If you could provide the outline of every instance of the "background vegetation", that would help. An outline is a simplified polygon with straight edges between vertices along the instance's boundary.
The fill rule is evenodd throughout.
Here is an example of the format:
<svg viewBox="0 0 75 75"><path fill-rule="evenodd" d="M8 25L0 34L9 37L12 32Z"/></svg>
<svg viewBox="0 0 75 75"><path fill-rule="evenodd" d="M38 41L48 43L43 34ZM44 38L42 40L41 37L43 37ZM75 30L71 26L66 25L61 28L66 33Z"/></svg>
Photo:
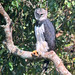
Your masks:
<svg viewBox="0 0 75 75"><path fill-rule="evenodd" d="M63 35L57 38L56 41L56 51L59 56L63 61L68 70L74 75L75 75L75 53L73 52L66 52L64 51L64 47L67 47L74 44L75 42L75 1L73 0L48 0L48 17L55 27L56 31L57 34L59 31L63 31ZM34 23L36 22L34 16L34 9L38 7L46 8L46 0L42 0L44 1L42 3L41 0L24 0L24 2L21 1L23 0L0 0L0 4L1 2L5 10L8 14L12 20L13 24L13 38L15 45L17 45L20 49L25 50L31 51L35 50L35 46L36 40L34 34ZM28 61L20 58L20 57L9 54L6 48L3 44L3 40L5 39L5 34L3 30L4 29L0 27L0 75L40 75L42 71L43 63L44 60L38 61ZM48 69L46 73L48 75L59 75L56 71L52 61L51 62L49 65ZM0 15L0 25L5 24L5 21L2 15ZM30 2L32 3L27 3Z"/></svg>

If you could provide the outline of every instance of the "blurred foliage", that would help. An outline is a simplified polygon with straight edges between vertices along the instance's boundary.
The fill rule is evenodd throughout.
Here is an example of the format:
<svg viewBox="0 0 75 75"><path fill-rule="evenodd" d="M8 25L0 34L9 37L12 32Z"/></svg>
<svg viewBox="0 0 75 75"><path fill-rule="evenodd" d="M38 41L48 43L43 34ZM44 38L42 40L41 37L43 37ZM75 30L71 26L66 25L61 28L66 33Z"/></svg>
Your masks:
<svg viewBox="0 0 75 75"><path fill-rule="evenodd" d="M63 31L63 35L61 36L56 39L56 47L57 53L59 56L63 61L68 70L74 75L75 75L75 53L68 52L64 52L64 47L70 46L71 45L75 43L75 1L73 0L48 0L48 17L51 21L55 27L56 31L57 34L59 31ZM34 16L34 9L39 7L44 8L46 8L46 0L24 0L27 2L23 2L23 0L5 0L0 0L0 2L3 6L5 10L8 14L12 20L13 24L13 40L16 46L17 45L20 49L25 50L31 51L35 50L35 45L36 41L34 33L34 23L36 22ZM6 48L3 44L3 40L5 39L5 34L3 28L0 27L0 75L40 75L42 71L43 63L44 60L38 61L25 61L25 60L20 58L20 57L9 54ZM49 65L48 69L46 73L46 75L59 75L56 71L54 65L52 61ZM0 25L5 24L5 21L2 15L0 15ZM29 1L30 3L30 4L28 3ZM41 2L42 1L44 2Z"/></svg>

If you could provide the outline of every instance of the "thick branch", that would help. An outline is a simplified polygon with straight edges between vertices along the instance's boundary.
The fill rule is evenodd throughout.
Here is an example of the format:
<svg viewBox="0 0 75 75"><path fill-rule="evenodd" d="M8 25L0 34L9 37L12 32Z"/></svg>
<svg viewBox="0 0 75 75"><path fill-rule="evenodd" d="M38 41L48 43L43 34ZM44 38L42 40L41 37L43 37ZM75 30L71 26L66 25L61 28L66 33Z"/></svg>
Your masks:
<svg viewBox="0 0 75 75"><path fill-rule="evenodd" d="M10 25L11 25L11 21L10 18L3 8L1 4L0 5L0 12L4 17L6 21L6 25L2 26L4 27L4 29L6 36L6 43L7 49L8 49L10 53L17 55L24 59L26 58L33 59L34 58L31 54L33 53L28 51L23 51L18 48L18 47L14 45L12 38L12 29ZM45 53L41 53L41 57L45 58L49 58L48 59L53 61L56 67L56 69L60 74L61 75L72 75L65 67L63 64L62 60L60 59L54 51L52 51ZM38 58L40 58L39 56Z"/></svg>
<svg viewBox="0 0 75 75"><path fill-rule="evenodd" d="M6 43L5 43L7 47L7 48L9 51L9 52L22 57L23 58L32 58L32 57L31 53L33 52L24 51L20 50L17 46L14 45L12 38L12 29L10 25L11 25L11 20L8 14L6 13L1 4L0 5L0 12L4 17L6 21L6 25L1 25L5 28L4 29L6 36Z"/></svg>
<svg viewBox="0 0 75 75"><path fill-rule="evenodd" d="M41 57L46 58L53 61L56 67L56 69L60 74L61 75L72 75L66 68L63 63L62 61L57 55L54 51L49 51L51 52L48 52L44 54L41 55L43 56Z"/></svg>

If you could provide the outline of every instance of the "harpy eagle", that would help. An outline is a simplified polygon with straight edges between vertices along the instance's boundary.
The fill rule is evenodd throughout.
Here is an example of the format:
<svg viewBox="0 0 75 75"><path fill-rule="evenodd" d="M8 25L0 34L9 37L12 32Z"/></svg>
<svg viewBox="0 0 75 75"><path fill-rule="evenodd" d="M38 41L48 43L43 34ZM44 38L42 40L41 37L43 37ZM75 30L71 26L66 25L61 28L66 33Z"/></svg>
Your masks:
<svg viewBox="0 0 75 75"><path fill-rule="evenodd" d="M42 8L37 8L36 10L35 8L34 15L36 20L35 27L35 31L36 41L37 39L36 44L36 49L38 53L39 51L39 55L40 54L44 52L50 51L55 49L55 30L53 25L47 17L47 10L46 10Z"/></svg>
<svg viewBox="0 0 75 75"><path fill-rule="evenodd" d="M36 43L36 51L33 51L32 55L34 55L38 56L38 52L40 56L42 52L43 53L56 49L55 48L55 30L53 25L47 17L47 10L46 10L42 8L37 8L36 10L35 8L34 14L36 21L35 25L35 29ZM44 71L48 70L47 69L47 66L49 62L48 60L43 61L47 64L43 67Z"/></svg>

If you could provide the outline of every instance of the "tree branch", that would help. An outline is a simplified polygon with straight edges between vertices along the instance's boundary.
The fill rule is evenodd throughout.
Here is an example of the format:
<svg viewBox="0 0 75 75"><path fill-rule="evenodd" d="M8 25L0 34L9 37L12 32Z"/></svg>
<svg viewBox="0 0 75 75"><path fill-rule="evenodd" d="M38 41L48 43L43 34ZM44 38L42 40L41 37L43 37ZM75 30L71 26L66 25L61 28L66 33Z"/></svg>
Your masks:
<svg viewBox="0 0 75 75"><path fill-rule="evenodd" d="M17 46L14 45L12 38L12 33L11 20L8 14L6 13L1 4L0 5L0 12L4 17L6 21L6 25L3 26L6 36L6 43L7 49L8 49L10 53L17 55L24 59L26 58L31 59L35 58L36 57L32 56L32 52L20 50ZM53 61L56 67L56 69L60 74L61 75L72 75L65 67L62 61L53 50L52 51L44 53L41 53L41 57L44 58L46 58ZM40 58L39 56L38 58Z"/></svg>
<svg viewBox="0 0 75 75"><path fill-rule="evenodd" d="M32 58L32 57L31 53L33 52L24 51L20 50L17 46L14 45L12 38L12 27L10 26L11 24L11 20L8 14L6 13L1 4L0 5L0 12L4 17L6 21L6 25L2 25L2 26L4 29L6 36L6 43L5 43L7 47L7 48L9 51L9 52L19 56L23 58Z"/></svg>
<svg viewBox="0 0 75 75"><path fill-rule="evenodd" d="M23 2L29 7L35 8L35 5L32 4L31 1L24 0L20 0Z"/></svg>
<svg viewBox="0 0 75 75"><path fill-rule="evenodd" d="M69 52L75 52L75 44L68 47L66 47L65 46L64 51Z"/></svg>

